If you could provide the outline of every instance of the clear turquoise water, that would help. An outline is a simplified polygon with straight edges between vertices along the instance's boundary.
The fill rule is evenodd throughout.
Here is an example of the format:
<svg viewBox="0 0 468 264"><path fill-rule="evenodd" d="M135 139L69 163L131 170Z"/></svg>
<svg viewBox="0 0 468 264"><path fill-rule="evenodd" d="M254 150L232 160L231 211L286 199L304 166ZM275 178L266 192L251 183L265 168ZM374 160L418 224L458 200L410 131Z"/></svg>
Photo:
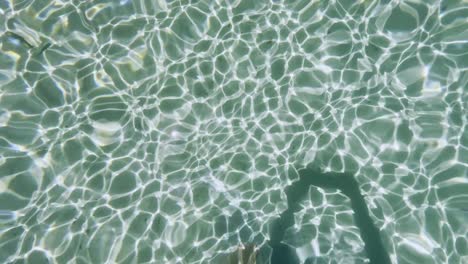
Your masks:
<svg viewBox="0 0 468 264"><path fill-rule="evenodd" d="M355 177L393 263L468 263L468 117L468 1L381 0L287 1L210 0L66 1L0 1L0 263L223 263L227 254L236 250L240 243L253 243L262 249L269 240L268 227L287 207L284 189L298 178L297 170L309 165L331 172L351 172ZM304 199L284 242L293 247L301 261L314 257L320 263L367 263L364 246L355 223L349 199L335 189L309 187L309 199Z"/></svg>

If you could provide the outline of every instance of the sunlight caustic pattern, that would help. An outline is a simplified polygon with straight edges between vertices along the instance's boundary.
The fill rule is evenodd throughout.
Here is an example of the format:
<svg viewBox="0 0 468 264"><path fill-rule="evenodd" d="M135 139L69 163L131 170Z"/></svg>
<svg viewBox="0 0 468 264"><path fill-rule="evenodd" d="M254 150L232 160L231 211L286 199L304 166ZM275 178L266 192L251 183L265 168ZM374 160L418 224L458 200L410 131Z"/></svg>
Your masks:
<svg viewBox="0 0 468 264"><path fill-rule="evenodd" d="M468 175L468 114L468 2L464 0L363 0L359 1L261 0L204 0L68 1L10 0L0 2L0 263L221 263L226 254L234 251L241 242L264 246L268 239L268 224L287 208L283 189L298 178L290 171L312 163L326 171L353 171L369 206L370 214L381 231L385 245L394 263L468 263ZM335 190L312 189L296 218L296 230L290 230L287 243L294 246L301 259L323 256L332 247L335 258L323 258L321 263L334 263L343 256L352 263L366 263L358 230L354 226L348 200Z"/></svg>

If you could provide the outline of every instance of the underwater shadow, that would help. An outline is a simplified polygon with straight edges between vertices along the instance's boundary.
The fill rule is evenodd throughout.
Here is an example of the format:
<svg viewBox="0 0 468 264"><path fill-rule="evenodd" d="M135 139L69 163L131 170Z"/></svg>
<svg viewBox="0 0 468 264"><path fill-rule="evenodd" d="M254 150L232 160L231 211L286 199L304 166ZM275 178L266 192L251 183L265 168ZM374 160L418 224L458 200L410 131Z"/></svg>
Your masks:
<svg viewBox="0 0 468 264"><path fill-rule="evenodd" d="M287 228L294 224L294 213L300 210L300 203L307 195L310 186L326 188L338 189L351 200L351 205L354 215L355 224L359 228L361 237L365 245L365 252L371 264L391 264L390 258L383 245L379 230L375 225L370 217L368 208L363 196L360 191L359 186L353 175L349 173L324 173L317 169L308 166L307 168L299 170L299 180L287 187L285 191L287 198L288 208L272 224L270 230L270 240L268 246L271 248L267 250L271 264L295 264L300 262L293 248L290 247L282 242Z"/></svg>

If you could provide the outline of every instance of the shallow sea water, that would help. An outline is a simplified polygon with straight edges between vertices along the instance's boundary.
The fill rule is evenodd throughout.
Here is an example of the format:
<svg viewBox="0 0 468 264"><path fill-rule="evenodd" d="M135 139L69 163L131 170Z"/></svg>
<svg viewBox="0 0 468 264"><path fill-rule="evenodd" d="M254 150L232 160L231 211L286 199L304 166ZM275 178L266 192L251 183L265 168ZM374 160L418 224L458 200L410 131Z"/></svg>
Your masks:
<svg viewBox="0 0 468 264"><path fill-rule="evenodd" d="M287 207L285 188L298 179L298 170L311 165L325 172L346 172L354 175L385 248L393 263L468 263L468 0L359 0L306 1L302 0L146 0L98 1L0 0L0 263L225 263L226 256L242 244L255 244L259 249L268 247L270 225ZM311 186L284 238L303 263L369 263L349 199L336 189Z"/></svg>

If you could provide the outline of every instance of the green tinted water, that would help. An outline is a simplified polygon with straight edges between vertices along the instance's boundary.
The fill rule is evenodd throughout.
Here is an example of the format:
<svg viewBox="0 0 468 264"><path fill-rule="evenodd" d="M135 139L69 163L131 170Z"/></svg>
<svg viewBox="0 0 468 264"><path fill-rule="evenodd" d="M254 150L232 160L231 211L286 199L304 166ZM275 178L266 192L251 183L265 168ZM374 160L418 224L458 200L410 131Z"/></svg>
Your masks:
<svg viewBox="0 0 468 264"><path fill-rule="evenodd" d="M309 165L326 172L344 172L354 175L392 263L463 263L468 261L466 207L468 144L467 124L468 44L467 1L284 1L166 1L28 1L0 1L0 262L10 263L222 263L242 242L266 249L270 238L269 226L287 209L286 187L300 177L294 171ZM283 242L291 246L299 260L316 259L325 263L365 263L365 245L356 226L350 201L338 190L310 186L307 199L301 201L288 236Z"/></svg>

